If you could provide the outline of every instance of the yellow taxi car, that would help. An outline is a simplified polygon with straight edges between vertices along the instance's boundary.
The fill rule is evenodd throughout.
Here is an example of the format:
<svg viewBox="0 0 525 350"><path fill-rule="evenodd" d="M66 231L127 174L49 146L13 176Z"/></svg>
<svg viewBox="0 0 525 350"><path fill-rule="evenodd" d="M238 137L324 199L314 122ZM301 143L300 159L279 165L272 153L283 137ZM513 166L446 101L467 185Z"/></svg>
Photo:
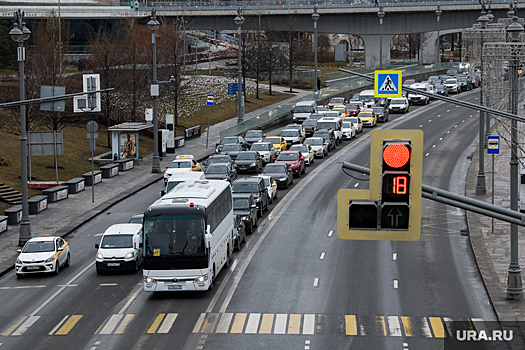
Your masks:
<svg viewBox="0 0 525 350"><path fill-rule="evenodd" d="M171 176L175 174L185 173L193 171L201 171L201 167L199 163L195 160L193 155L178 155L174 161L168 166L167 165L164 174L164 182L166 183Z"/></svg>
<svg viewBox="0 0 525 350"><path fill-rule="evenodd" d="M373 111L368 109L363 109L365 110L361 110L358 116L363 124L363 126L369 126L373 127L376 126L377 122L377 118Z"/></svg>
<svg viewBox="0 0 525 350"><path fill-rule="evenodd" d="M279 136L273 135L274 136L269 136L264 139L263 142L268 142L273 144L274 148L275 148L280 151L285 151L287 148L287 143L285 139Z"/></svg>
<svg viewBox="0 0 525 350"><path fill-rule="evenodd" d="M342 117L343 119L349 116L349 112L347 111L345 106L337 106L333 108L332 111L341 111L342 113Z"/></svg>

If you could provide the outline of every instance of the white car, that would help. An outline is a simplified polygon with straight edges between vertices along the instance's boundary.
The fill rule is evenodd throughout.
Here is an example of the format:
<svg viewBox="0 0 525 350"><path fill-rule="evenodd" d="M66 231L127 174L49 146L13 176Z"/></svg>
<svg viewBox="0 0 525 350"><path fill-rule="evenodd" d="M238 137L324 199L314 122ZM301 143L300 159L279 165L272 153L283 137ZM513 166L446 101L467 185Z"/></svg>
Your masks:
<svg viewBox="0 0 525 350"><path fill-rule="evenodd" d="M287 125L284 130L290 130L290 129L294 130L298 130L302 136L303 137L305 137L305 130L303 129L301 124L289 124L291 125Z"/></svg>
<svg viewBox="0 0 525 350"><path fill-rule="evenodd" d="M407 113L409 110L409 103L407 98L405 97L401 97L399 98L393 98L390 103L389 106L389 112L392 113L400 113L398 112Z"/></svg>
<svg viewBox="0 0 525 350"><path fill-rule="evenodd" d="M21 277L26 274L37 273L51 273L58 275L61 267L66 267L70 265L70 253L69 244L63 238L46 234L41 237L32 238L26 243L22 249L16 250L20 254L16 260L15 267L16 277Z"/></svg>
<svg viewBox="0 0 525 350"><path fill-rule="evenodd" d="M357 125L349 121L343 120L342 133L343 133L342 136L343 139L348 139L350 140L356 136L357 129Z"/></svg>
<svg viewBox="0 0 525 350"><path fill-rule="evenodd" d="M314 156L324 158L328 153L328 143L323 141L325 140L321 137L313 137L305 139L305 144L309 145L314 151Z"/></svg>
<svg viewBox="0 0 525 350"><path fill-rule="evenodd" d="M266 142L257 142L251 145L250 151L256 151L260 154L263 159L264 164L265 163L269 163L274 161L272 160L277 157L277 153L278 151L274 146L272 143Z"/></svg>
<svg viewBox="0 0 525 350"><path fill-rule="evenodd" d="M277 183L273 177L265 175L258 175L258 177L262 178L267 189L270 204L271 202L272 204L275 198L276 200L278 196L277 192L278 190Z"/></svg>
<svg viewBox="0 0 525 350"><path fill-rule="evenodd" d="M179 155L168 167L167 165L164 174L164 183L166 184L168 180L171 176L175 174L186 173L193 171L200 171L200 163L196 162L192 155Z"/></svg>
<svg viewBox="0 0 525 350"><path fill-rule="evenodd" d="M304 144L300 144L298 145L292 145L289 150L300 151L303 158L304 158L306 166L314 163L314 152L311 146Z"/></svg>
<svg viewBox="0 0 525 350"><path fill-rule="evenodd" d="M450 79L445 80L444 84L447 88L449 93L453 92L456 93L460 93L461 91L461 89L460 84L458 80L454 78L450 78Z"/></svg>

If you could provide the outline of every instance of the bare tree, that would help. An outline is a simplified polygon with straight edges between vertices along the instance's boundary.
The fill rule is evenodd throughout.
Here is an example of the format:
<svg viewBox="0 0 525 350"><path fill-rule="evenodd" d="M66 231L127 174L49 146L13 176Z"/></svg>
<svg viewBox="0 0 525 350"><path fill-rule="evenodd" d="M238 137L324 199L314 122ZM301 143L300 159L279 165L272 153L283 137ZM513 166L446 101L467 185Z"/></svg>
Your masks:
<svg viewBox="0 0 525 350"><path fill-rule="evenodd" d="M311 47L305 40L301 40L297 29L298 27L298 19L293 16L289 16L288 19L289 24L288 41L287 49L284 56L285 56L286 64L288 69L289 77L289 84L290 92L292 92L293 80L293 75L294 71L299 65L303 64L305 60L311 52Z"/></svg>

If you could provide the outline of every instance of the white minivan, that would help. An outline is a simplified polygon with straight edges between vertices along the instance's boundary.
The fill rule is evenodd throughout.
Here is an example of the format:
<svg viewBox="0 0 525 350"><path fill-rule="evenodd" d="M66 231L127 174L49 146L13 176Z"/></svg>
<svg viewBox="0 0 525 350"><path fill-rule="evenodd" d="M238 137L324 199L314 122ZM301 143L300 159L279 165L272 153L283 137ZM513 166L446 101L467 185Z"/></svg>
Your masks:
<svg viewBox="0 0 525 350"><path fill-rule="evenodd" d="M311 114L317 113L317 105L315 101L301 101L295 104L292 112L293 116L293 121L296 122L301 123L305 120L310 118Z"/></svg>
<svg viewBox="0 0 525 350"><path fill-rule="evenodd" d="M95 248L98 249L96 259L96 268L97 274L102 274L106 272L121 271L128 271L137 272L143 260L142 224L115 224L109 227L104 233L99 244L95 244Z"/></svg>
<svg viewBox="0 0 525 350"><path fill-rule="evenodd" d="M343 119L339 117L326 117L319 119L317 122L316 128L317 130L322 129L331 129L333 130L336 137L336 141L337 143L341 143L343 139Z"/></svg>
<svg viewBox="0 0 525 350"><path fill-rule="evenodd" d="M376 104L375 91L373 90L363 90L359 95L359 100L364 103L364 108L371 108L375 106Z"/></svg>

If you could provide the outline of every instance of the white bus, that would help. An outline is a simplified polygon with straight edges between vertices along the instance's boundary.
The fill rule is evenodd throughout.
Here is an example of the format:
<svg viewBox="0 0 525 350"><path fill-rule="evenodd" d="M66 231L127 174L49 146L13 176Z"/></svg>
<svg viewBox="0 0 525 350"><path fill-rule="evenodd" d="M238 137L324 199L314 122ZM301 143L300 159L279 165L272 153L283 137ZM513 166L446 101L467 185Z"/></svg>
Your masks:
<svg viewBox="0 0 525 350"><path fill-rule="evenodd" d="M149 207L144 214L144 251L143 280L144 290L148 292L165 291L204 291L212 288L214 280L224 266L228 266L234 245L233 207L230 183L222 180L198 180L182 183Z"/></svg>

